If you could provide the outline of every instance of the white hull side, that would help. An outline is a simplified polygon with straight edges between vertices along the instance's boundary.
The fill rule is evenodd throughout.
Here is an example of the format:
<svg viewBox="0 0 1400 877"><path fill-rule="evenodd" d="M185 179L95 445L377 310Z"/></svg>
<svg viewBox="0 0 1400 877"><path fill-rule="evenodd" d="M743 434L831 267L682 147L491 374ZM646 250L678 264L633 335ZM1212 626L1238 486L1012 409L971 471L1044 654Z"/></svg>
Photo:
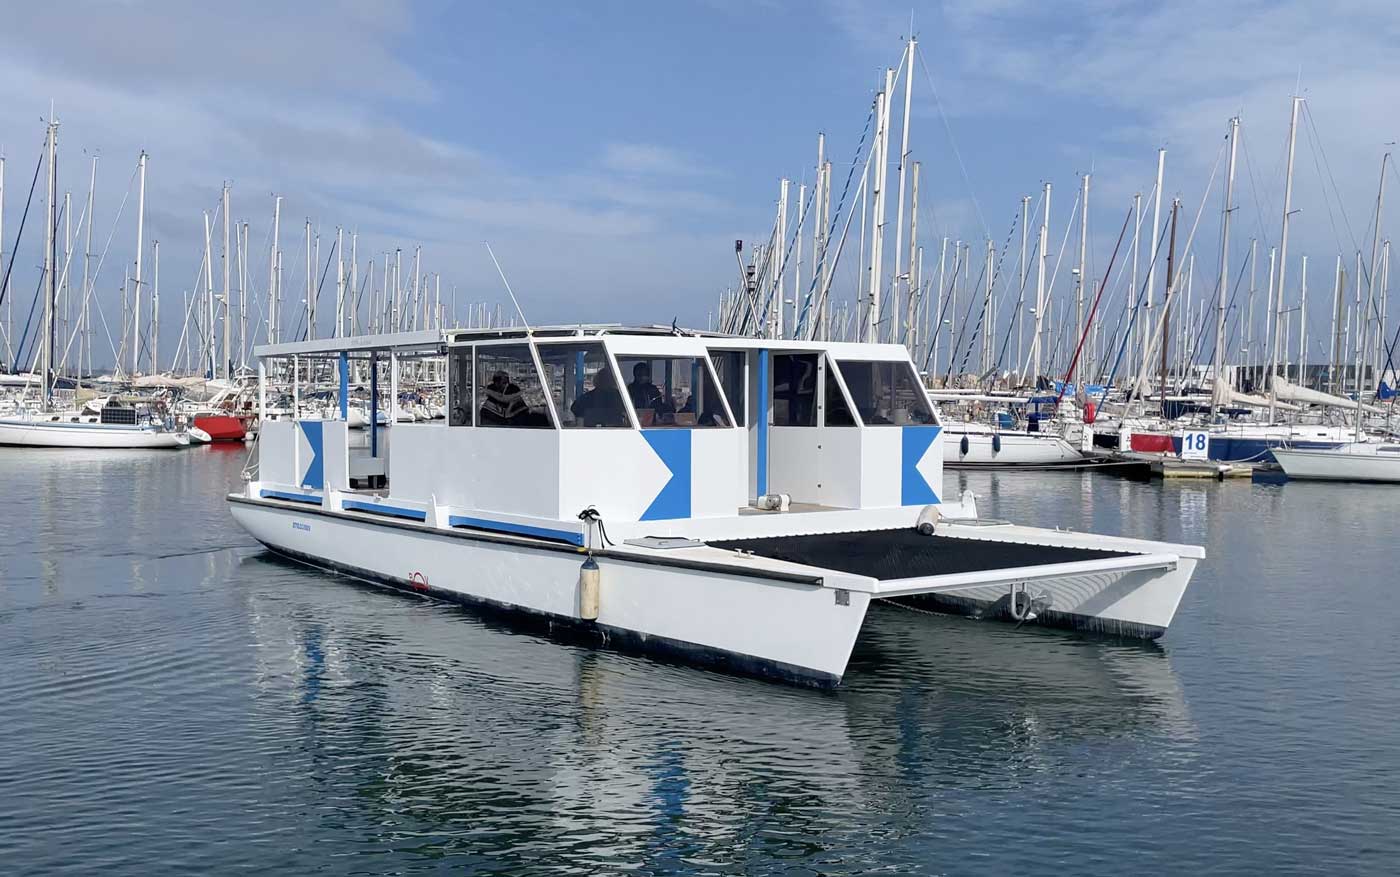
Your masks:
<svg viewBox="0 0 1400 877"><path fill-rule="evenodd" d="M1000 433L1000 451L994 449L992 432L971 431L961 432L955 425L944 429L944 461L947 466L971 465L982 466L1043 466L1080 462L1084 457L1064 438L1049 433L1038 435L1010 432ZM962 453L962 440L965 435L968 440L968 453Z"/></svg>
<svg viewBox="0 0 1400 877"><path fill-rule="evenodd" d="M512 539L485 539L462 532L370 520L357 516L232 497L233 518L265 546L308 562L402 589L538 615L596 632L605 641L646 651L681 655L690 661L809 684L834 685L840 681L868 606L870 595L856 591L840 592L817 585L688 569L601 556L601 604L597 623L578 620L578 577L583 555L576 550Z"/></svg>
<svg viewBox="0 0 1400 877"><path fill-rule="evenodd" d="M1131 637L1156 638L1165 633L1175 615L1197 563L1196 559L1181 557L1173 569L1110 571L1034 579L1022 583L1012 574L1001 581L979 586L963 586L898 600L902 603L908 600L963 614L1011 618L1009 613L1011 585L1021 586L1029 597L1049 597L1049 606L1031 623Z"/></svg>
<svg viewBox="0 0 1400 877"><path fill-rule="evenodd" d="M59 424L23 419L0 419L0 445L59 448L122 449L158 449L183 447L189 444L189 438L181 433L137 427L124 427L100 424Z"/></svg>
<svg viewBox="0 0 1400 877"><path fill-rule="evenodd" d="M1289 479L1314 480L1355 481L1400 483L1400 455L1384 456L1351 452L1341 449L1335 451L1289 450L1277 449L1273 454Z"/></svg>

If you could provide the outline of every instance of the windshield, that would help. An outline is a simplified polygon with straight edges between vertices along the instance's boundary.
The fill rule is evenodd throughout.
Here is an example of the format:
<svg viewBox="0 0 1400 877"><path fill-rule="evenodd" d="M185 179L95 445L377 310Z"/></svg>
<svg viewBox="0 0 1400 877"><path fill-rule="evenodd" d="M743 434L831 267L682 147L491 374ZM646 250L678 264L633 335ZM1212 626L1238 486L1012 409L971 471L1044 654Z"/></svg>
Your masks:
<svg viewBox="0 0 1400 877"><path fill-rule="evenodd" d="M840 360L839 367L847 388L865 426L930 424L935 422L926 393L914 374L911 365L906 361L868 361Z"/></svg>
<svg viewBox="0 0 1400 877"><path fill-rule="evenodd" d="M626 384L624 390L636 411L641 428L659 427L692 428L727 427L731 425L722 394L714 381L703 357L650 357L618 355L618 364Z"/></svg>

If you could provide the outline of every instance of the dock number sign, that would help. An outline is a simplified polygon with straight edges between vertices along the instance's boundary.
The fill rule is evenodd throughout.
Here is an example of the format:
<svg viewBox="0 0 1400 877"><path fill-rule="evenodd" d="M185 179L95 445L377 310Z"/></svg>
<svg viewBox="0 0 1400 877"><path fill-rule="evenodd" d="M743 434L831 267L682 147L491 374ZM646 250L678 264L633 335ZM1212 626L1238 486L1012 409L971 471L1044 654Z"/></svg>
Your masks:
<svg viewBox="0 0 1400 877"><path fill-rule="evenodd" d="M1209 434L1206 430L1199 431L1186 431L1182 433L1180 456L1184 459L1190 459L1203 460L1208 458L1209 442Z"/></svg>

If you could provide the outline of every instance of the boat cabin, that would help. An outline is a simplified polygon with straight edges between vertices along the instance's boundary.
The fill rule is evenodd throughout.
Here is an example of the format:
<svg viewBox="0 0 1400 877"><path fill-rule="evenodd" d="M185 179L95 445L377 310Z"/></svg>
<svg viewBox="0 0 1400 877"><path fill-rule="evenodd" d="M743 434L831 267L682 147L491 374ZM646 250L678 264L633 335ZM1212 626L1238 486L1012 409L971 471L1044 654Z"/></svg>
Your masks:
<svg viewBox="0 0 1400 877"><path fill-rule="evenodd" d="M339 418L262 421L258 480L268 495L459 526L541 535L544 531L581 539L580 514L592 507L610 526L644 522L648 533L694 532L697 522L758 514L921 507L940 502L943 457L938 420L905 348L897 345L740 338L661 328L583 326L535 329L476 329L292 343L259 347L260 403L265 406L270 377L290 375L295 396L308 359L338 361ZM446 361L445 418L426 422L382 424L379 411L396 405L402 388L424 358ZM350 418L351 383L371 385L367 417ZM369 425L362 432L351 428L352 418Z"/></svg>

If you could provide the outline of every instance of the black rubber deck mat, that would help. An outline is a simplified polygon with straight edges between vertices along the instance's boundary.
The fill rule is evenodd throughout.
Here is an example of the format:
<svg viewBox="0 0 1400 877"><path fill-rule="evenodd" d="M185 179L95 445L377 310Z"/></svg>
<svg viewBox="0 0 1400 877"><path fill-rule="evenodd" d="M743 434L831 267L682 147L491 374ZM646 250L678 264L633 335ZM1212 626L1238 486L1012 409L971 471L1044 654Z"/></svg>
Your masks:
<svg viewBox="0 0 1400 877"><path fill-rule="evenodd" d="M749 551L763 557L888 580L1133 556L1132 552L1010 543L941 536L925 536L911 528L720 541L707 543L720 549Z"/></svg>

